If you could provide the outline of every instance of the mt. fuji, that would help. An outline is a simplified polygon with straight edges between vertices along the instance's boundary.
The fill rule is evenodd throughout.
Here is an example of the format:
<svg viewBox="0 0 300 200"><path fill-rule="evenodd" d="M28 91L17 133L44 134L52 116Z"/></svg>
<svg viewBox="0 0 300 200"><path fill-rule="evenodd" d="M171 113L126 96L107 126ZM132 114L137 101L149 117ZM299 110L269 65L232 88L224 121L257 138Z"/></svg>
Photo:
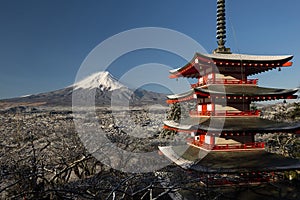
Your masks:
<svg viewBox="0 0 300 200"><path fill-rule="evenodd" d="M0 100L0 106L3 105L29 105L34 104L52 106L72 106L72 96L74 92L82 94L82 102L85 102L85 94L91 94L90 91L95 90L95 106L106 106L111 105L111 98L113 93L115 99L116 95L120 100L127 100L131 102L131 104L137 105L156 104L165 104L166 96L165 94L158 93L141 89L138 89L134 91L122 84L118 81L107 71L102 72L98 72L87 77L77 82L72 85L62 89L38 94L31 95L27 95L22 97L14 98L10 99Z"/></svg>
<svg viewBox="0 0 300 200"><path fill-rule="evenodd" d="M95 73L78 82L73 85L74 89L74 90L79 89L89 89L98 88L103 91L106 90L106 91L110 91L122 88L127 88L126 86L118 82L109 72L105 71L101 72Z"/></svg>

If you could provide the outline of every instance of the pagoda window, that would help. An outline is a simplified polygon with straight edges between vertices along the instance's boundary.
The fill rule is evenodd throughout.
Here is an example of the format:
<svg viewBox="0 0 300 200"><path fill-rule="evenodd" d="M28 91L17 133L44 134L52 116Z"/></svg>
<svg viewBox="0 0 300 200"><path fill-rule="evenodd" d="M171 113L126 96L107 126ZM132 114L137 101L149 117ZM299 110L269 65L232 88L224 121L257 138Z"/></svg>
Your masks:
<svg viewBox="0 0 300 200"><path fill-rule="evenodd" d="M199 80L199 84L203 84L203 77L200 77Z"/></svg>
<svg viewBox="0 0 300 200"><path fill-rule="evenodd" d="M210 136L211 137L212 136L206 135L205 136L205 142L206 144L210 144L211 140Z"/></svg>
<svg viewBox="0 0 300 200"><path fill-rule="evenodd" d="M206 144L213 145L215 144L215 137L214 136L206 135L205 136L205 141L204 141Z"/></svg>
<svg viewBox="0 0 300 200"><path fill-rule="evenodd" d="M212 111L212 104L207 104L207 111Z"/></svg>
<svg viewBox="0 0 300 200"><path fill-rule="evenodd" d="M208 74L207 78L209 79L207 80L212 80L213 78L213 74L211 72L210 74Z"/></svg>
<svg viewBox="0 0 300 200"><path fill-rule="evenodd" d="M203 105L198 105L197 108L198 106L197 110L198 112L202 112L202 109Z"/></svg>

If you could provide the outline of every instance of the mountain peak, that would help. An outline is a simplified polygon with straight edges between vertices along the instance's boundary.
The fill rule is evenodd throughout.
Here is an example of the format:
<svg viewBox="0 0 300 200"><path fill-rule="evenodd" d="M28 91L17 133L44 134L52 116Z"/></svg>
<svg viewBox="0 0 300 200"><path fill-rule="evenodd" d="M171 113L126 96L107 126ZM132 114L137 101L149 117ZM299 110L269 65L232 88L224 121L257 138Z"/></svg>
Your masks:
<svg viewBox="0 0 300 200"><path fill-rule="evenodd" d="M101 71L103 72L98 72L93 74L74 84L73 86L75 90L80 89L91 89L98 88L102 90L103 91L110 91L126 87L115 79L108 71Z"/></svg>

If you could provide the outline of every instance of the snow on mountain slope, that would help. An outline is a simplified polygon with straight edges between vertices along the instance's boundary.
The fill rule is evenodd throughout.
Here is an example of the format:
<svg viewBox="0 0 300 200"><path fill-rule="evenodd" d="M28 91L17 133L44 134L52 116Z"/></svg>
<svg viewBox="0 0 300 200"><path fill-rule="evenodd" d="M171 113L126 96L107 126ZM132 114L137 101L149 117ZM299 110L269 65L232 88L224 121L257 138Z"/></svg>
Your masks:
<svg viewBox="0 0 300 200"><path fill-rule="evenodd" d="M75 90L80 89L89 89L98 88L102 90L103 91L110 91L122 88L126 88L126 86L117 81L110 73L106 71L101 71L103 72L98 72L89 76L82 80L78 82L73 85Z"/></svg>

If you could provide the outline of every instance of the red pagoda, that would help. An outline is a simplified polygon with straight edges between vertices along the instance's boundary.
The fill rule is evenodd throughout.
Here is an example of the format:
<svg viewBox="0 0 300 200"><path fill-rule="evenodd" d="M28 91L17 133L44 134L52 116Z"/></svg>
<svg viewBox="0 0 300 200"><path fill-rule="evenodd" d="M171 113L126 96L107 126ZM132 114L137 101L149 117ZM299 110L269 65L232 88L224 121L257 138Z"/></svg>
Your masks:
<svg viewBox="0 0 300 200"><path fill-rule="evenodd" d="M185 93L168 96L167 104L174 104L194 100L196 101L196 107L189 112L189 117L178 121L170 120L164 122L164 129L182 133L190 135L187 148L176 146L159 147L161 152L172 161L184 168L194 170L208 174L219 174L220 179L213 178L211 184L232 184L234 180L229 181L228 177L238 175L238 184L253 182L268 182L274 179L274 172L296 169L300 169L300 163L299 159L288 158L265 151L265 143L255 141L255 134L280 133L300 134L300 124L273 121L261 118L259 110L251 110L250 103L255 102L284 99L295 99L298 89L287 89L267 88L258 86L258 79L248 79L249 76L275 69L292 66L292 55L269 56L238 54L231 53L230 49L225 47L226 30L225 23L225 0L217 0L217 30L218 48L211 54L204 54L196 53L190 62L184 66L170 71L170 78L177 78L181 77L197 79L197 83L191 85L191 90ZM206 179L207 185L210 179Z"/></svg>

